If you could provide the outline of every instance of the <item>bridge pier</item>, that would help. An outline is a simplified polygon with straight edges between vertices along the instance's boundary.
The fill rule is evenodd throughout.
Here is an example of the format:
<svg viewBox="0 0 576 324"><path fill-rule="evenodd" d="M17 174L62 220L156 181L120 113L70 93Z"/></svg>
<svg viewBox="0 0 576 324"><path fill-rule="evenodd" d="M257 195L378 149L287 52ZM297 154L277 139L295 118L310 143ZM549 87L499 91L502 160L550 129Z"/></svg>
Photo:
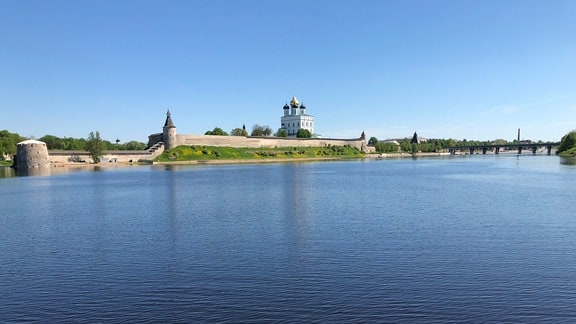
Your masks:
<svg viewBox="0 0 576 324"><path fill-rule="evenodd" d="M546 147L547 151L547 155L551 155L552 147L551 145L547 145Z"/></svg>
<svg viewBox="0 0 576 324"><path fill-rule="evenodd" d="M473 155L475 153L475 149L471 147L469 149L470 155Z"/></svg>
<svg viewBox="0 0 576 324"><path fill-rule="evenodd" d="M500 152L500 147L495 147L495 153L497 156Z"/></svg>
<svg viewBox="0 0 576 324"><path fill-rule="evenodd" d="M518 148L518 154L522 154L522 148L520 145Z"/></svg>
<svg viewBox="0 0 576 324"><path fill-rule="evenodd" d="M484 147L482 149L482 154L485 155L487 151L487 149L488 148Z"/></svg>
<svg viewBox="0 0 576 324"><path fill-rule="evenodd" d="M532 153L535 154L536 154L537 150L537 148L538 147L534 146L532 148Z"/></svg>

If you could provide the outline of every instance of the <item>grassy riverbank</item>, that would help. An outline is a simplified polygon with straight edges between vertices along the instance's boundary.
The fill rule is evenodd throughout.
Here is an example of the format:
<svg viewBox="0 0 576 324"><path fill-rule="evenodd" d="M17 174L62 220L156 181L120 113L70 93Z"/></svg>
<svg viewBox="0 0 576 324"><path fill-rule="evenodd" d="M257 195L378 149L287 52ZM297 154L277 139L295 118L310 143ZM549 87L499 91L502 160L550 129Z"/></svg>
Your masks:
<svg viewBox="0 0 576 324"><path fill-rule="evenodd" d="M165 151L162 155L155 159L156 162L173 162L196 161L227 160L252 160L256 161L261 160L305 159L338 158L358 158L365 155L354 147L346 146L306 147L257 148L240 148L224 147L202 146L179 146L173 149Z"/></svg>
<svg viewBox="0 0 576 324"><path fill-rule="evenodd" d="M11 166L13 162L12 161L8 161L0 160L0 166Z"/></svg>
<svg viewBox="0 0 576 324"><path fill-rule="evenodd" d="M572 147L567 150L560 153L559 152L559 156L566 157L576 157L576 147Z"/></svg>

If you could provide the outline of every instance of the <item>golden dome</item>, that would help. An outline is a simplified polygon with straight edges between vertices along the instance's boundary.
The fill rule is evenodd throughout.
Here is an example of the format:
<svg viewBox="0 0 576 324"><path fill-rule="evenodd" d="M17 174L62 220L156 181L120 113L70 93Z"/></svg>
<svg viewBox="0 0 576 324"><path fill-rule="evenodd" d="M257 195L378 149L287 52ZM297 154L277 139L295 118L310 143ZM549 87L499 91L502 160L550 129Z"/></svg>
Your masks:
<svg viewBox="0 0 576 324"><path fill-rule="evenodd" d="M293 107L298 107L299 105L299 103L296 97L294 95L290 102L290 106Z"/></svg>

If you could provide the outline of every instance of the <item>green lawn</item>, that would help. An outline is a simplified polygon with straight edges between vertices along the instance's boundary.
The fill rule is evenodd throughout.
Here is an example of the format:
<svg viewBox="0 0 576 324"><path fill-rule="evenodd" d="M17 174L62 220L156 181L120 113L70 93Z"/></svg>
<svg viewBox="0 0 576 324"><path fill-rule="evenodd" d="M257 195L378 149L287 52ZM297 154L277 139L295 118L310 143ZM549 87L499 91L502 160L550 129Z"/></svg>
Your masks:
<svg viewBox="0 0 576 324"><path fill-rule="evenodd" d="M166 151L155 160L161 162L185 161L204 160L246 160L300 158L326 158L330 157L339 158L349 158L362 157L365 155L354 147L346 146L306 147L259 148L240 148L224 147L202 146L180 146Z"/></svg>
<svg viewBox="0 0 576 324"><path fill-rule="evenodd" d="M8 161L0 160L0 166L10 166L12 165L12 161Z"/></svg>

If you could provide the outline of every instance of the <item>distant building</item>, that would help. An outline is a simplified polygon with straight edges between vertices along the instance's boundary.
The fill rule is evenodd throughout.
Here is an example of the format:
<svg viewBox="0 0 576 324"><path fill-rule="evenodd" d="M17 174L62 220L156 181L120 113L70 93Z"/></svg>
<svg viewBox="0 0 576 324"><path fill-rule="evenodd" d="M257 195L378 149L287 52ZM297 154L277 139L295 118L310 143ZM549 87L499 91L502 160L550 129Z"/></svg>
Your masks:
<svg viewBox="0 0 576 324"><path fill-rule="evenodd" d="M306 114L306 106L302 103L301 105L297 98L293 97L290 102L290 105L286 104L283 107L284 114L281 118L281 128L287 131L289 137L295 137L299 129L307 129L313 136L314 132L314 117L310 115Z"/></svg>

